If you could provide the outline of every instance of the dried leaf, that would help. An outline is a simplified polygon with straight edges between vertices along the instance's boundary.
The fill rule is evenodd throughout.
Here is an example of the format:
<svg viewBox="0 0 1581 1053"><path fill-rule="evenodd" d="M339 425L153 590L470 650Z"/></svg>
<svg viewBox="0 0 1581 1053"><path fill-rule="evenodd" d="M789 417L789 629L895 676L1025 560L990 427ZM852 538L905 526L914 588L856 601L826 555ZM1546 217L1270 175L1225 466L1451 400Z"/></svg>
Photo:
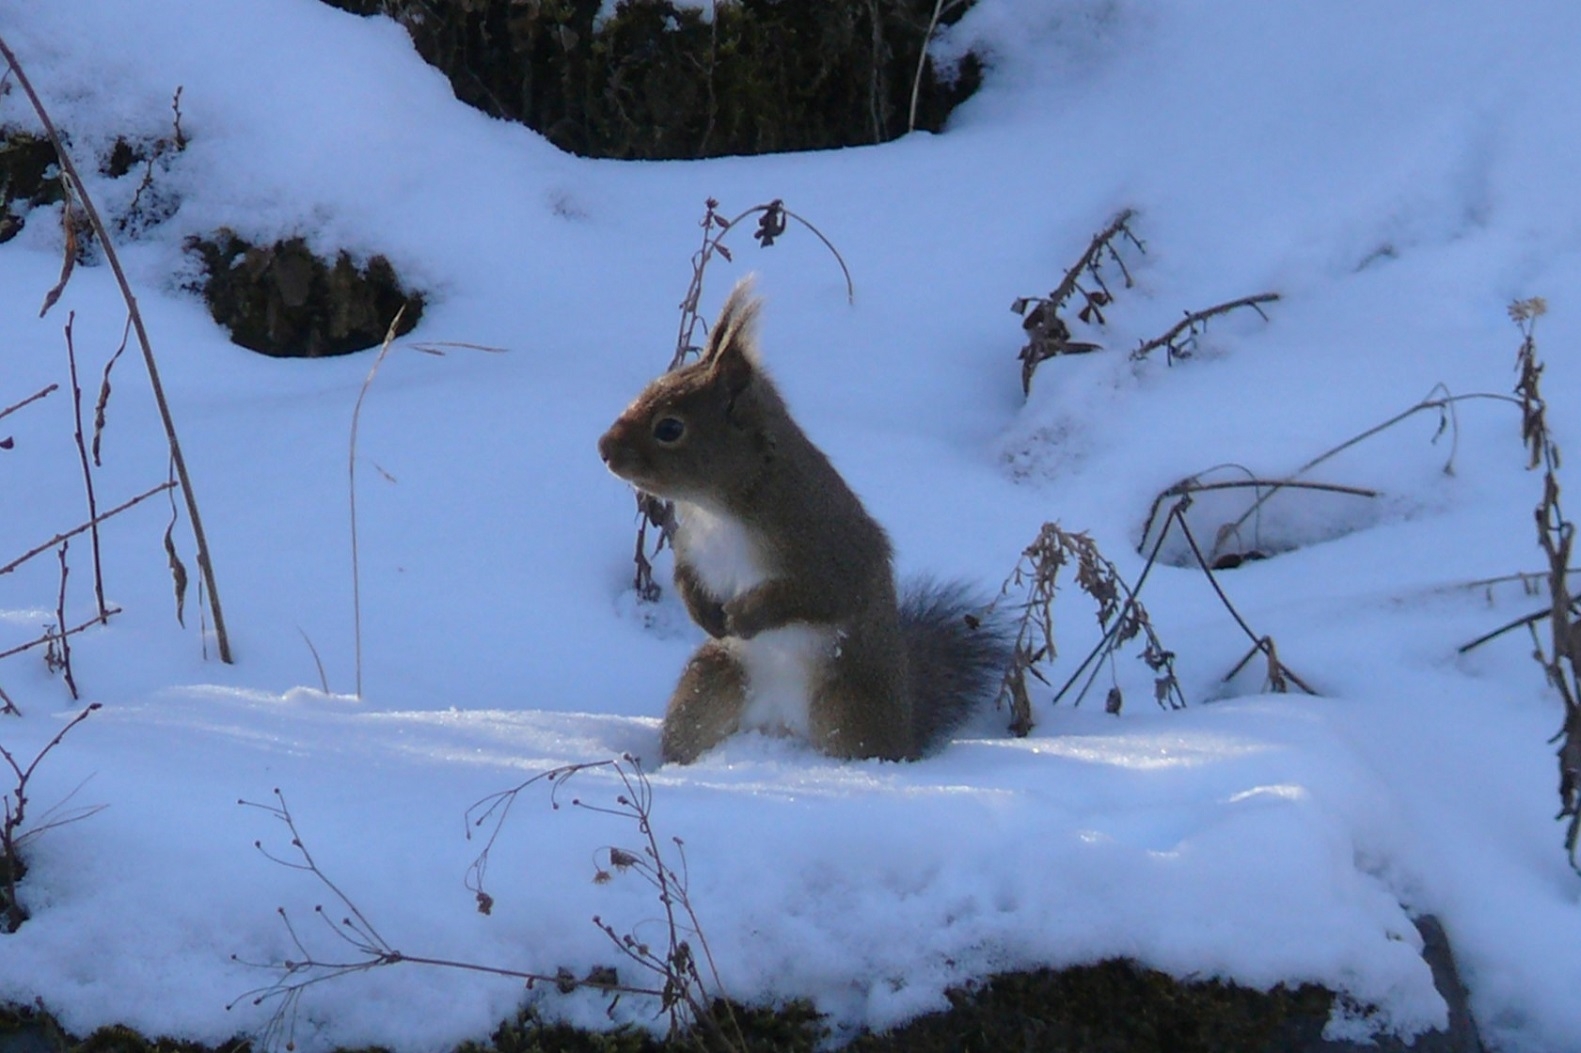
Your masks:
<svg viewBox="0 0 1581 1053"><path fill-rule="evenodd" d="M787 220L781 199L776 199L767 205L760 219L758 228L754 233L754 238L765 248L772 246L777 238L785 232L787 225Z"/></svg>
<svg viewBox="0 0 1581 1053"><path fill-rule="evenodd" d="M173 518L165 532L163 542L172 576L176 603L176 616L179 624L184 628L184 605L188 582L188 573L177 552L173 537L175 522Z"/></svg>
<svg viewBox="0 0 1581 1053"><path fill-rule="evenodd" d="M101 441L107 418L107 406L111 393L110 373L117 361L126 348L131 330L131 318L128 318L120 345L107 362L103 371L99 393L95 405L94 431L91 445L93 460L96 467L102 467L101 452Z"/></svg>
<svg viewBox="0 0 1581 1053"><path fill-rule="evenodd" d="M63 206L62 217L64 236L64 250L61 274L55 287L47 293L38 316L42 319L60 298L73 273L77 258L78 246L76 227L72 220L72 210L69 198Z"/></svg>

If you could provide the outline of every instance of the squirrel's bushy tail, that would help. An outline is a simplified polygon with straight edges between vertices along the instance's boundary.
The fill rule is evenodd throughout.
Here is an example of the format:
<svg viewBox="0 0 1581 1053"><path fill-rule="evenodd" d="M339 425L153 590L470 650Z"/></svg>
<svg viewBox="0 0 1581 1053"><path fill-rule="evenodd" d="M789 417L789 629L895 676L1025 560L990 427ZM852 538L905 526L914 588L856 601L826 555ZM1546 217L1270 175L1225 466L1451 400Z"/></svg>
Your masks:
<svg viewBox="0 0 1581 1053"><path fill-rule="evenodd" d="M923 755L938 749L971 712L994 701L1014 647L1010 628L996 610L983 614L984 603L974 599L969 587L962 583L941 583L926 579L906 582L900 600L900 620L906 651L915 755ZM975 625L968 621L969 616L982 618Z"/></svg>

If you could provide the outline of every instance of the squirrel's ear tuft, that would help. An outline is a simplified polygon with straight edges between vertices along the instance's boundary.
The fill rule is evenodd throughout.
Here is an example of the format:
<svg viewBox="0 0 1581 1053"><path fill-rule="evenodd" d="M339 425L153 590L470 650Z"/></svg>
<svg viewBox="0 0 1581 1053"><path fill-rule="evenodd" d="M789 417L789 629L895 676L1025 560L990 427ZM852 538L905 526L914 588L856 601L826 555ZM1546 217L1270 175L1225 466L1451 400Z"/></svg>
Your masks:
<svg viewBox="0 0 1581 1053"><path fill-rule="evenodd" d="M756 325L762 301L753 294L753 277L748 275L735 286L711 332L702 359L714 374L722 378L732 394L737 394L750 383L758 367L758 354L756 342Z"/></svg>
<svg viewBox="0 0 1581 1053"><path fill-rule="evenodd" d="M711 363L727 352L744 356L753 365L757 365L756 326L762 300L754 295L754 275L747 275L736 284L709 334L708 342L701 357L704 362Z"/></svg>

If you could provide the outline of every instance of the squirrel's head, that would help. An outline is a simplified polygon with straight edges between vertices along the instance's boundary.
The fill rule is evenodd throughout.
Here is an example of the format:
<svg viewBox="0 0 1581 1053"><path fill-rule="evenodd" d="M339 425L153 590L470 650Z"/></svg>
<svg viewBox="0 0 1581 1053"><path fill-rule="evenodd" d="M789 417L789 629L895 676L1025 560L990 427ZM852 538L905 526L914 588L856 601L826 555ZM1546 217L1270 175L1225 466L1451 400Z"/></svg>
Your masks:
<svg viewBox="0 0 1581 1053"><path fill-rule="evenodd" d="M743 279L732 291L699 359L653 380L598 441L600 455L611 472L655 497L725 504L732 489L748 486L773 450L765 422L784 413L778 394L759 364L755 343L755 325L761 302L752 295L751 279Z"/></svg>

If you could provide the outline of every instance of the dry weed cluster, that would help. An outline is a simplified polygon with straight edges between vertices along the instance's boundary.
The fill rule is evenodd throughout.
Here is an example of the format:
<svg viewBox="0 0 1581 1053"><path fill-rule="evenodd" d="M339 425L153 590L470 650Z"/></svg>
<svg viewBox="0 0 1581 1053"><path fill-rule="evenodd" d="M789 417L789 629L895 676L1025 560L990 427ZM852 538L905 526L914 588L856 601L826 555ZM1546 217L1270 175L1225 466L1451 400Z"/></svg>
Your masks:
<svg viewBox="0 0 1581 1053"><path fill-rule="evenodd" d="M205 622L211 619L219 657L228 663L232 657L198 509L143 319L121 266L112 237L50 115L7 42L0 37L1 82L16 84L39 120L59 177L62 230L62 266L57 284L46 292L39 314L42 319L58 303L91 243L111 267L126 305L127 317L119 346L104 359L92 411L90 433L72 312L64 324L66 392L71 400L72 437L85 494L85 518L0 565L0 578L33 560L54 553L58 569L53 622L45 625L40 635L0 651L0 659L40 651L46 669L59 675L73 700L81 698L72 660L73 640L122 612L107 600L100 527L160 493L170 496L171 518L162 542L174 589L177 621L182 623L189 576L173 535L179 516L175 493L181 492L196 549ZM104 509L96 483L110 411L112 372L135 332L167 440L170 478ZM71 795L34 818L30 817L32 782L41 763L100 705L94 702L81 710L27 763L2 744L0 753L14 786L3 795L3 820L0 824L0 928L13 932L26 917L16 887L25 872L26 845L46 831L93 814L95 807L68 807ZM142 162L144 177L114 227L117 233L131 235L169 215L154 175L161 160L185 148L178 89L172 102L173 126L170 135L138 149L122 139L108 160L110 175L120 175ZM73 542L86 535L94 608L89 618L68 618ZM0 410L0 420L36 405L63 389L53 382ZM22 716L18 703L0 686L0 715ZM11 436L0 436L0 452L16 449Z"/></svg>
<svg viewBox="0 0 1581 1053"><path fill-rule="evenodd" d="M1132 229L1139 214L1127 207L1108 221L1048 295L1016 297L1010 309L1020 316L1027 341L1018 354L1023 394L1029 394L1037 366L1051 358L1102 350L1098 343L1073 340L1072 328L1063 313L1075 303L1077 321L1101 329L1107 322L1105 311L1116 301L1111 282L1118 278L1124 288L1132 288L1136 282L1126 261L1126 253L1146 254L1146 245ZM1185 314L1182 320L1158 336L1141 342L1129 355L1138 361L1163 348L1170 364L1193 356L1199 339L1211 320L1243 309L1251 309L1267 320L1263 306L1279 300L1278 293L1268 292L1239 298Z"/></svg>
<svg viewBox="0 0 1581 1053"><path fill-rule="evenodd" d="M1535 511L1538 542L1546 560L1547 610L1525 622L1532 632L1534 655L1564 705L1563 725L1553 740L1558 743L1560 809L1557 818L1566 822L1564 843L1571 866L1581 872L1578 850L1581 840L1581 619L1581 610L1568 587L1575 528L1562 509L1557 475L1560 465L1560 452L1547 424L1547 406L1540 389L1543 366L1536 355L1535 322L1546 312L1546 303L1538 297L1512 303L1509 314L1522 335L1517 354L1518 381L1515 389L1521 405L1521 434L1529 454L1529 468L1543 470L1542 494ZM1545 616L1550 629L1546 646L1534 627Z"/></svg>
<svg viewBox="0 0 1581 1053"><path fill-rule="evenodd" d="M326 982L376 969L404 965L457 970L519 980L529 991L540 986L564 994L586 989L607 997L610 1014L625 996L652 1001L656 1016L667 1020L671 1038L691 1039L702 1049L741 1050L747 1046L721 983L688 890L684 847L677 837L667 847L653 826L653 790L638 760L627 754L615 759L557 767L477 802L467 811L468 830L488 831L465 880L482 914L492 913L496 898L483 887L490 854L515 804L531 787L546 785L549 808L560 809L562 788L578 777L597 772L611 776L616 787L609 801L569 797L570 807L614 817L631 825L640 841L636 848L605 846L591 878L600 885L625 874L650 884L662 914L660 943L642 938L635 927L620 927L596 915L590 920L606 936L619 959L636 968L647 982L624 982L617 966L599 966L580 976L566 967L547 973L493 964L406 953L385 939L371 920L313 858L280 789L271 804L237 802L264 812L285 826L290 850L279 854L258 840L254 847L273 863L306 874L328 894L332 904L315 906L309 926L301 926L282 908L276 910L295 955L278 962L237 962L275 973L272 982L237 997L228 1008L245 1003L272 1008L259 1040L263 1048L294 1050L296 1025L303 993Z"/></svg>

